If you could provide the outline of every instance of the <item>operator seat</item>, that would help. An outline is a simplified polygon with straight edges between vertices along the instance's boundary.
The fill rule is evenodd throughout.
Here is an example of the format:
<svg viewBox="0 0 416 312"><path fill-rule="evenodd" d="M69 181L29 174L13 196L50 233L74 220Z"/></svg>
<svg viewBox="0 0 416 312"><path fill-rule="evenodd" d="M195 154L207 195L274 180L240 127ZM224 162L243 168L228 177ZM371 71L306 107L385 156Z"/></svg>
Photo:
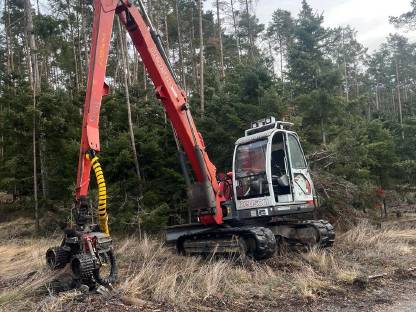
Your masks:
<svg viewBox="0 0 416 312"><path fill-rule="evenodd" d="M272 175L276 175L279 176L286 173L285 163L284 158L285 158L285 154L284 150L280 149L279 150L273 151L271 155L271 167ZM280 167L280 171L279 169Z"/></svg>
<svg viewBox="0 0 416 312"><path fill-rule="evenodd" d="M285 152L282 148L278 150L272 151L271 156L271 168L272 176L279 177L283 176L283 175L287 174L287 170L285 164ZM278 183L277 180L272 178L273 187L275 194L276 195L290 194L290 189L289 185L285 186Z"/></svg>

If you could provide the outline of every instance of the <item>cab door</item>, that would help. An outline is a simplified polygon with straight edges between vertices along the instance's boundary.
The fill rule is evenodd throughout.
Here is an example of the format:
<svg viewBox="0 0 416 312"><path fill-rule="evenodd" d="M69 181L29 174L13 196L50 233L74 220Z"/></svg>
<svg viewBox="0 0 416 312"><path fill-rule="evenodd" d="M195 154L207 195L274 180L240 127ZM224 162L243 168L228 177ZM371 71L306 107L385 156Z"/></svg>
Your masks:
<svg viewBox="0 0 416 312"><path fill-rule="evenodd" d="M234 154L233 171L233 183L236 205L237 210L249 209L272 206L274 202L273 196L270 192L268 176L269 176L267 163L269 162L268 152L270 144L267 135L265 137L245 143L237 145L236 146Z"/></svg>
<svg viewBox="0 0 416 312"><path fill-rule="evenodd" d="M305 157L297 135L293 132L287 132L287 147L289 154L289 160L291 171L293 196L295 202L308 202L313 201L313 183Z"/></svg>

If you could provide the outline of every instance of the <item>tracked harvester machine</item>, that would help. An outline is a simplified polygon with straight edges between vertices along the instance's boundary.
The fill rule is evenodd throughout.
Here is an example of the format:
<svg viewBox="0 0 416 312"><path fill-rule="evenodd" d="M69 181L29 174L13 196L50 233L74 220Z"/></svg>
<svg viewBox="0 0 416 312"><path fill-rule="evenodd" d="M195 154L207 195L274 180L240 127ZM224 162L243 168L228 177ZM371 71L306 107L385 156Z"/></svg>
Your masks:
<svg viewBox="0 0 416 312"><path fill-rule="evenodd" d="M293 124L276 120L272 116L252 123L251 128L245 131L245 136L236 141L233 160L233 171L225 175L220 175L218 180L219 190L218 195L223 197L219 202L219 207L213 206L215 202L209 188L198 183L190 187L189 198L190 208L198 213L198 221L205 215L220 214L222 222L215 224L194 224L174 226L167 229L167 242L175 245L178 250L186 254L205 254L218 253L247 255L257 259L263 259L271 257L279 243L308 246L330 247L334 244L335 233L332 225L325 220L313 220L316 200L313 183L297 134L290 130Z"/></svg>
<svg viewBox="0 0 416 312"><path fill-rule="evenodd" d="M185 93L180 87L164 50L159 36L152 25L141 1L137 0L138 8L126 0L93 0L94 13L89 74L84 107L81 143L75 201L75 215L76 225L66 230L61 245L49 249L46 256L48 264L54 269L62 268L69 263L76 279L87 284L110 284L116 280L117 268L108 226L106 189L103 172L96 156L100 153L99 130L99 120L102 97L108 93L108 86L104 83L114 17L118 15L121 23L128 32L154 86L157 97L161 102L172 125L182 170L187 184L189 208L195 223L170 227L166 231L166 241L183 254L237 253L259 259L271 258L280 240L290 244L313 245L328 247L333 244L335 234L332 226L326 221L312 219L315 205L313 184L297 134L290 130L291 123L278 121L271 117L255 122L236 143L233 160L233 171L227 174L217 174L216 168L208 156L204 142L194 123ZM92 224L88 195L91 167L95 172L98 188L98 213L99 225ZM193 172L192 178L188 170L189 165Z"/></svg>

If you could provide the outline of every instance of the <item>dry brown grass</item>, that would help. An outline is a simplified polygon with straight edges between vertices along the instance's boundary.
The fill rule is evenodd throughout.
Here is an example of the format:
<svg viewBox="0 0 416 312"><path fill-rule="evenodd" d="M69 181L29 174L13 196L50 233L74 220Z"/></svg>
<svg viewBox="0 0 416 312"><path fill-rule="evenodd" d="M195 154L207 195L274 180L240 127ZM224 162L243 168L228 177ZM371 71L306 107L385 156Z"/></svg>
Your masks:
<svg viewBox="0 0 416 312"><path fill-rule="evenodd" d="M368 248L385 249L386 244L395 246L398 244L412 244L416 243L416 228L387 227L382 229L377 229L371 226L366 222L362 222L360 225L345 233L340 237L342 242L346 245L357 248Z"/></svg>
<svg viewBox="0 0 416 312"><path fill-rule="evenodd" d="M21 240L2 242L0 249L0 309L9 310L9 312L16 302L17 306L23 309L32 301L33 297L41 293L47 293L47 287L53 279L51 272L46 268L46 264L44 260L44 252L50 246L57 243L55 241L42 239L36 240Z"/></svg>
<svg viewBox="0 0 416 312"><path fill-rule="evenodd" d="M416 229L408 228L389 228L378 230L365 223L339 236L336 244L332 251L313 249L307 252L288 252L266 262L245 262L220 259L203 259L195 257L185 257L174 254L158 240L147 237L141 240L133 237L116 240L120 275L120 282L114 287L118 297L131 298L134 303L137 299L181 310L197 310L214 302L243 305L258 297L265 302L277 302L282 299L303 299L316 300L324 294L333 291L340 291L359 276L367 274L372 274L407 266L415 266L411 262L415 253ZM46 268L44 254L47 248L57 244L59 240L35 239L25 239L5 240L2 232L0 239L0 311L64 311L79 303L80 292L76 290L58 294L48 291L48 286L55 275Z"/></svg>
<svg viewBox="0 0 416 312"><path fill-rule="evenodd" d="M358 269L354 267L354 263L349 263L333 253L331 253L326 250L320 250L314 248L302 256L314 269L331 278L336 281L343 282L350 284L359 276Z"/></svg>
<svg viewBox="0 0 416 312"><path fill-rule="evenodd" d="M368 223L364 222L358 226L339 236L339 250L344 251L346 259L359 259L359 263L363 263L369 268L384 267L385 270L393 270L399 266L408 267L414 265L413 256L416 252L416 229L411 227L386 226L382 229L377 229L371 226Z"/></svg>
<svg viewBox="0 0 416 312"><path fill-rule="evenodd" d="M145 237L140 243L135 239L126 239L118 250L119 258L124 264L121 273L121 282L118 287L123 295L142 298L153 301L161 301L180 306L185 306L198 300L205 300L216 294L231 295L248 292L254 279L265 278L270 274L257 266L251 272L227 260L210 260L193 257L184 257L172 254L159 242Z"/></svg>
<svg viewBox="0 0 416 312"><path fill-rule="evenodd" d="M296 292L301 298L306 299L316 299L317 295L322 291L336 288L336 286L331 283L331 281L320 275L310 266L305 265L302 271L297 272L293 273L293 280L294 288Z"/></svg>
<svg viewBox="0 0 416 312"><path fill-rule="evenodd" d="M0 223L0 240L10 240L15 239L28 234L34 233L35 228L34 223L33 221L28 219L23 218L19 218L15 220L10 222L8 222Z"/></svg>

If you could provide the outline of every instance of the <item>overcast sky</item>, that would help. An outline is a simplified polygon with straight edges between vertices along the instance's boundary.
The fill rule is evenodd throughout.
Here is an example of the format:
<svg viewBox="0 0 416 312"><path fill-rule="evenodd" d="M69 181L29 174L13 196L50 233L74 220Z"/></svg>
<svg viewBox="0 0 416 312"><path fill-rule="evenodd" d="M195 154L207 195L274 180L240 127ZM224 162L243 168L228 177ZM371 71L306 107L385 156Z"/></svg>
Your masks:
<svg viewBox="0 0 416 312"><path fill-rule="evenodd" d="M314 10L325 15L324 26L332 27L349 24L358 31L358 40L371 50L377 49L378 47L390 33L400 32L413 40L411 41L416 41L416 32L405 33L401 30L395 29L388 21L389 16L396 16L411 10L410 4L411 0L308 0L308 2ZM261 22L267 25L271 18L272 12L278 8L291 11L295 17L299 11L301 6L301 0L257 0L256 11L257 16Z"/></svg>
<svg viewBox="0 0 416 312"><path fill-rule="evenodd" d="M400 33L408 37L412 42L416 42L416 32L405 32L400 29L395 29L388 21L389 16L397 16L411 9L410 0L308 0L308 2L315 11L324 14L324 25L328 27L334 27L349 24L358 31L358 40L371 51L378 48L380 45L390 33ZM271 21L272 12L277 9L283 9L291 11L293 16L297 16L301 6L301 0L255 0L256 14L261 23L267 24ZM47 0L39 0L42 10L45 10ZM207 0L208 8L213 8L214 0ZM4 0L0 0L1 4Z"/></svg>

